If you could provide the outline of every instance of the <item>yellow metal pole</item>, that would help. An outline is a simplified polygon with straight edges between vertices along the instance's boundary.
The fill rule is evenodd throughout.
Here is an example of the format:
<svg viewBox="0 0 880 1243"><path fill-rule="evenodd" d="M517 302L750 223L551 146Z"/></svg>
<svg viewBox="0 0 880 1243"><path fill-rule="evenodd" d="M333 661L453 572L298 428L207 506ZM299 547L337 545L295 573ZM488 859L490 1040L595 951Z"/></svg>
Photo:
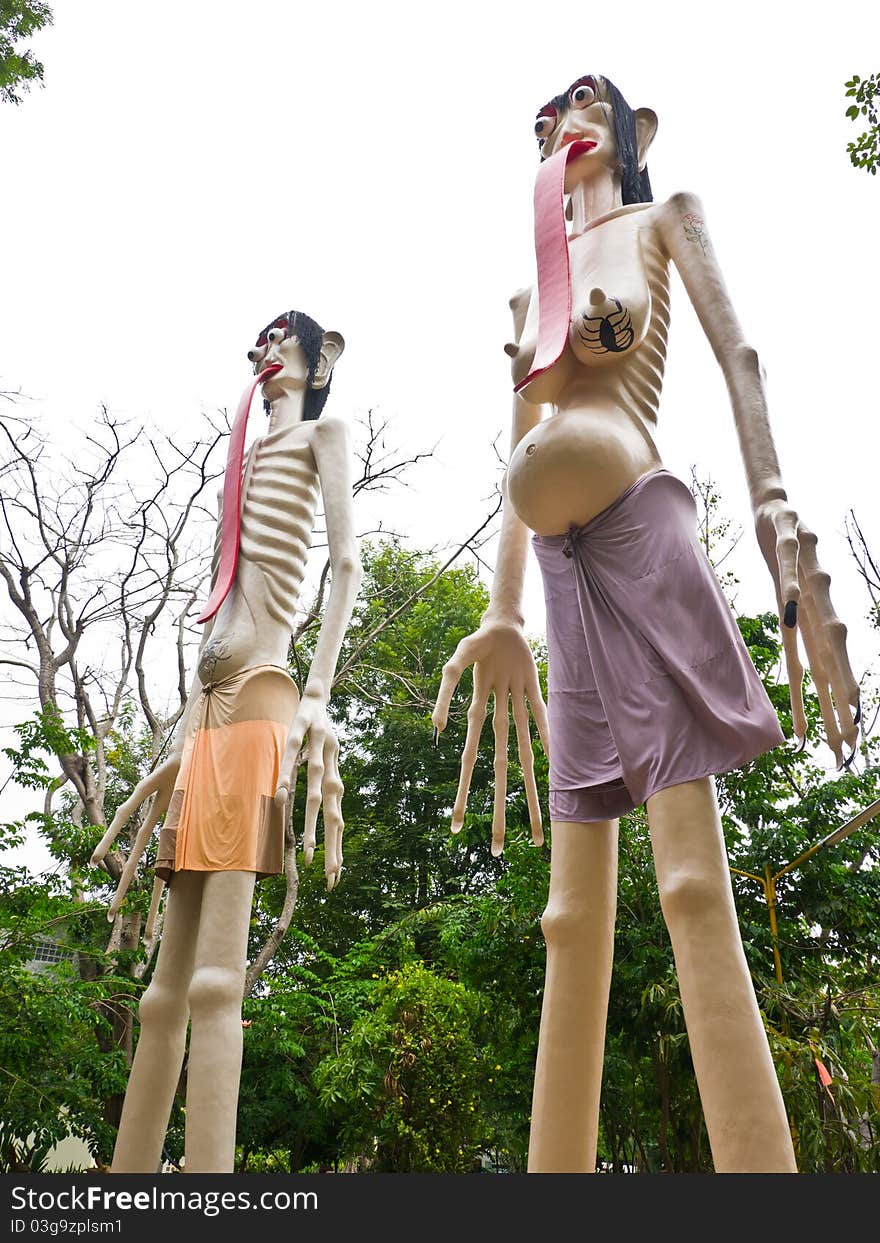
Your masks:
<svg viewBox="0 0 880 1243"><path fill-rule="evenodd" d="M768 863L765 868L765 876L763 881L765 896L768 907L775 967L776 977L779 984L783 983L782 963L779 949L778 926L776 912L776 889L775 884L776 878L771 873Z"/></svg>
<svg viewBox="0 0 880 1243"><path fill-rule="evenodd" d="M774 879L778 879L786 873L795 869L803 862L823 847L833 845L842 840L851 833L860 828L880 813L880 798L871 804L842 826L826 836L777 872Z"/></svg>

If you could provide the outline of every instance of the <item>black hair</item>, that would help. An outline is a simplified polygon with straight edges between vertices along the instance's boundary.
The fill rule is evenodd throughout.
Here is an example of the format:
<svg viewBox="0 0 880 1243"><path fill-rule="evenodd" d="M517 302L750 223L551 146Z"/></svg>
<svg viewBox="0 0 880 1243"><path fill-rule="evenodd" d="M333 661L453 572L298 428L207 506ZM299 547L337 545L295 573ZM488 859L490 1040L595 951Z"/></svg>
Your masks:
<svg viewBox="0 0 880 1243"><path fill-rule="evenodd" d="M647 167L640 171L638 165L638 153L635 114L623 95L611 80L600 75L590 75L594 82L603 84L606 100L612 109L614 130L621 166L622 178L621 183L622 201L624 205L633 203L652 202L653 198ZM569 106L570 87L569 91L555 97L549 104L559 112Z"/></svg>
<svg viewBox="0 0 880 1243"><path fill-rule="evenodd" d="M638 154L635 115L632 109L619 90L609 79L603 78L609 103L613 113L615 136L621 163L622 175L622 204L652 202L653 198L647 167L640 171L638 165Z"/></svg>
<svg viewBox="0 0 880 1243"><path fill-rule="evenodd" d="M318 420L326 402L329 392L332 375L322 388L312 388L311 383L319 363L324 333L323 327L304 313L292 310L276 318L264 328L257 338L257 345L267 344L268 332L275 327L285 327L290 336L295 336L305 356L308 368L307 386L304 403L303 420ZM264 401L264 410L269 413L270 405L269 401Z"/></svg>

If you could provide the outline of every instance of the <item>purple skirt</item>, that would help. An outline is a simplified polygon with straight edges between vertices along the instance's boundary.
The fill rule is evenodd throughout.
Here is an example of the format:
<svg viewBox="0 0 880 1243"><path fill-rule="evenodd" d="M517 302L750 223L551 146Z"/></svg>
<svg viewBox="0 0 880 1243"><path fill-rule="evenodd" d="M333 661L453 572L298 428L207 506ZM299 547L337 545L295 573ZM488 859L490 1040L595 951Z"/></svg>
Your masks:
<svg viewBox="0 0 880 1243"><path fill-rule="evenodd" d="M533 544L542 571L547 612L551 820L581 822L612 819L632 810L660 789L736 768L785 741L778 720L749 656L731 610L698 538L696 504L687 486L664 469L642 477L588 524L560 536L533 536Z"/></svg>

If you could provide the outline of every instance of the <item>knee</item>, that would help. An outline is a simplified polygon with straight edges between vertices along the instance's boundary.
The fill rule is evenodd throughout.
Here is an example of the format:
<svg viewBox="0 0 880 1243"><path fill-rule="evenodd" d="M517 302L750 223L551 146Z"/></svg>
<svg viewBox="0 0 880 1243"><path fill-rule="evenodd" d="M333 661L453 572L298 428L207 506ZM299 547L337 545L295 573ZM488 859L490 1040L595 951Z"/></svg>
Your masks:
<svg viewBox="0 0 880 1243"><path fill-rule="evenodd" d="M697 869L676 871L664 877L658 877L659 898L664 917L668 926L672 923L698 921L727 912L731 904L731 885L728 877Z"/></svg>
<svg viewBox="0 0 880 1243"><path fill-rule="evenodd" d="M188 992L189 1009L193 1016L206 1012L215 1013L224 1009L240 1007L243 993L243 976L240 971L219 967L198 967L194 973Z"/></svg>
<svg viewBox="0 0 880 1243"><path fill-rule="evenodd" d="M187 1016L186 999L183 989L175 989L166 984L154 979L143 994L138 1007L139 1020L142 1028L152 1027L165 1028L186 1022Z"/></svg>
<svg viewBox="0 0 880 1243"><path fill-rule="evenodd" d="M595 915L586 904L575 901L563 901L551 899L541 918L541 927L547 945L563 947L581 945L589 936L591 929L595 922Z"/></svg>

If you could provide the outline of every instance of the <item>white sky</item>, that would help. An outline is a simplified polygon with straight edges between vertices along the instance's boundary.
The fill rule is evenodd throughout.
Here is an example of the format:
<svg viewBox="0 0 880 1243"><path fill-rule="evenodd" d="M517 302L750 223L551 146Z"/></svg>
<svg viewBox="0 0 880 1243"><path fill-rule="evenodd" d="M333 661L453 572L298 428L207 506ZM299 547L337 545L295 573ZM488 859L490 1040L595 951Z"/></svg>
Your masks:
<svg viewBox="0 0 880 1243"><path fill-rule="evenodd" d="M864 617L868 602L842 538L844 516L851 505L879 552L877 316L879 180L851 167L844 146L859 130L845 118L844 80L876 70L880 11L874 3L840 3L830 10L794 3L548 5L450 0L443 5L152 0L148 5L108 0L60 1L53 27L32 41L45 66L45 88L0 111L3 159L0 389L20 388L71 452L103 401L117 414L151 418L168 431L195 427L201 411L233 406L249 373L245 353L262 324L290 306L303 310L347 338L327 410L352 416L372 405L393 418L400 443L439 451L385 515L421 547L446 542L476 526L498 473L491 443L509 424L508 296L533 278L531 198L537 151L531 128L537 107L587 71L610 75L634 106L653 106L661 121L648 163L656 199L686 188L699 194L737 312L768 373L771 417L791 501L817 533L838 611L849 624L857 677L877 651ZM677 279L659 442L666 465L687 479L691 462L718 482L730 514L747 528L737 560L743 612L772 607L772 587L751 532L746 489L725 384ZM528 582L527 628L543 634L543 605L535 566Z"/></svg>

